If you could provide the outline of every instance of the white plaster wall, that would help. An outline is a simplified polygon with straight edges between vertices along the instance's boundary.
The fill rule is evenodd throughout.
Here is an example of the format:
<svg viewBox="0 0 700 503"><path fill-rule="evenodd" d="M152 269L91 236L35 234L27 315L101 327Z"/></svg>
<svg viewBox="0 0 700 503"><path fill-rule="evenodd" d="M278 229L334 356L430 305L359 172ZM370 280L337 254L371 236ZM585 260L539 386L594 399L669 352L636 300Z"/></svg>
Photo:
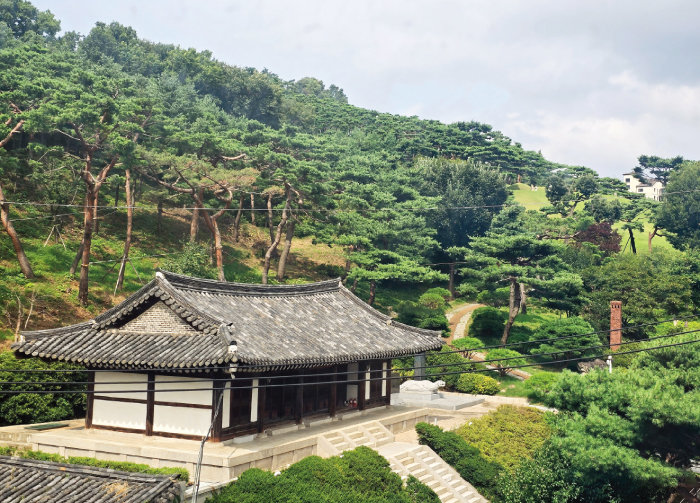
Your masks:
<svg viewBox="0 0 700 503"><path fill-rule="evenodd" d="M125 428L145 430L146 424L146 404L110 401L96 399L93 403L93 417L92 421L93 425Z"/></svg>
<svg viewBox="0 0 700 503"><path fill-rule="evenodd" d="M230 412L231 390L231 383L226 383L226 388L225 386L222 407L222 424L224 428L229 427L230 425Z"/></svg>
<svg viewBox="0 0 700 503"><path fill-rule="evenodd" d="M157 375L155 381L155 401L174 402L205 405L211 406L213 398L213 381L206 379L199 379L189 378L185 376L167 376ZM170 391L162 392L165 390L194 390L192 391Z"/></svg>
<svg viewBox="0 0 700 503"><path fill-rule="evenodd" d="M364 385L365 391L365 400L369 400L371 397L370 379L371 377L370 372L365 372L364 377L365 381Z"/></svg>
<svg viewBox="0 0 700 503"><path fill-rule="evenodd" d="M259 379L253 379L252 382L251 406L250 415L250 422L256 422L258 419L258 403Z"/></svg>
<svg viewBox="0 0 700 503"><path fill-rule="evenodd" d="M387 380L386 382L387 375L387 371L388 367L386 362L382 362L382 375L381 392L383 397L387 397Z"/></svg>
<svg viewBox="0 0 700 503"><path fill-rule="evenodd" d="M96 395L107 396L118 398L147 399L147 374L130 373L122 372L95 372L95 381L94 390ZM109 393L116 390L129 390L129 393ZM110 382L120 382L126 384L106 384Z"/></svg>
<svg viewBox="0 0 700 503"><path fill-rule="evenodd" d="M190 408L159 405L154 405L154 413L153 428L154 432L160 432L193 435L205 435L210 427L212 417L212 413L211 409Z"/></svg>

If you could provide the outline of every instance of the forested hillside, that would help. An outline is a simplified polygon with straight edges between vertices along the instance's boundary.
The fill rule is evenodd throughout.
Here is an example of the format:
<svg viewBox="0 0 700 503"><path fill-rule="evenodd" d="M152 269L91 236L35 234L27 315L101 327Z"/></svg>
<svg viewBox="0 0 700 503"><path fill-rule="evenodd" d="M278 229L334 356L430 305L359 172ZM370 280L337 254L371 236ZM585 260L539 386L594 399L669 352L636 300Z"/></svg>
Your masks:
<svg viewBox="0 0 700 503"><path fill-rule="evenodd" d="M60 32L60 21L23 0L0 2L0 197L5 238L0 239L2 326L10 333L22 328L41 328L88 317L143 284L158 267L231 281L276 282L340 277L372 304L385 285L401 292L380 305L386 309L402 300L416 300L420 293L436 282L448 287L452 294L498 302L530 299L567 314L605 309L592 303L594 267L620 251L620 233L628 233L632 251L645 225L659 244L667 236L679 250L694 241L673 229L689 225L674 209L656 216L658 206L625 193L621 181L601 179L589 168L555 165L485 124L466 122L449 124L376 112L352 106L341 88L310 77L288 82L268 71L237 67L215 60L210 53L142 40L129 26L99 23L86 35ZM409 313L416 305L402 305L406 320L434 328L445 328L428 312L422 321ZM521 196L539 186L546 195L548 206ZM690 293L674 304L673 313L688 312ZM643 169L665 160L646 156ZM678 171L686 165L682 160L669 168Z"/></svg>

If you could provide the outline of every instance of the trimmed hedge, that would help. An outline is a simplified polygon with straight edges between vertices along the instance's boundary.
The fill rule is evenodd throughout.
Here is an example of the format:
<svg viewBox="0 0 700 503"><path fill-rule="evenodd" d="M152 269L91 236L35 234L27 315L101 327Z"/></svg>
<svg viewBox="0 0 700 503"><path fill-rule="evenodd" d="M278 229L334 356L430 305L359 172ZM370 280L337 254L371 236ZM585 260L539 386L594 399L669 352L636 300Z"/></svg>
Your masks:
<svg viewBox="0 0 700 503"><path fill-rule="evenodd" d="M499 474L503 471L503 467L497 463L487 460L476 447L470 445L461 437L455 433L443 431L440 427L421 422L415 427L419 437L419 442L430 447L446 462L452 466L464 479L476 487L478 491L488 498L493 499L496 493L496 485Z"/></svg>
<svg viewBox="0 0 700 503"><path fill-rule="evenodd" d="M126 472L141 473L157 475L179 476L179 480L186 482L189 480L189 473L187 469L176 467L169 467L155 468L142 464L127 462L109 461L86 457L64 457L57 454L46 453L41 451L25 450L14 447L0 447L0 455L17 457L29 459L59 463L80 465L117 470Z"/></svg>
<svg viewBox="0 0 700 503"><path fill-rule="evenodd" d="M483 457L490 461L498 464L511 471L524 459L531 459L536 449L543 445L546 440L551 436L552 430L544 412L530 407L518 407L510 405L502 405L497 409L477 419L473 420L457 429L456 433L469 444L480 450Z"/></svg>
<svg viewBox="0 0 700 503"><path fill-rule="evenodd" d="M484 345L479 339L472 337L464 337L457 339L453 340L452 345L456 348L462 350L462 349L469 350L483 347ZM466 351L466 355L468 356L474 351Z"/></svg>
<svg viewBox="0 0 700 503"><path fill-rule="evenodd" d="M465 373L459 376L456 387L457 390L464 393L488 395L496 395L501 389L500 384L496 379L482 374L474 373Z"/></svg>
<svg viewBox="0 0 700 503"><path fill-rule="evenodd" d="M0 352L0 368L7 371L0 371L0 380L3 391L28 391L39 389L46 391L64 391L68 390L81 391L88 389L86 385L68 384L72 382L85 382L88 376L83 367L65 363L48 363L36 358L16 358L11 351ZM28 392L13 394L0 394L0 426L8 425L59 421L83 416L85 412L86 395L82 393L50 393L40 394ZM20 372L24 370L81 370L78 372ZM39 387L12 383L34 381L43 383Z"/></svg>
<svg viewBox="0 0 700 503"><path fill-rule="evenodd" d="M498 338L502 335L507 317L505 313L493 307L481 307L474 310L471 317L471 322L469 326L468 333L469 337L490 338Z"/></svg>
<svg viewBox="0 0 700 503"><path fill-rule="evenodd" d="M317 456L310 456L284 470L276 476L269 472L254 468L245 471L237 480L220 489L207 499L207 503L313 503L317 502L332 503L440 503L438 496L429 488L413 477L409 477L404 486L400 476L391 471L388 461L368 447L359 447L340 456L324 459Z"/></svg>

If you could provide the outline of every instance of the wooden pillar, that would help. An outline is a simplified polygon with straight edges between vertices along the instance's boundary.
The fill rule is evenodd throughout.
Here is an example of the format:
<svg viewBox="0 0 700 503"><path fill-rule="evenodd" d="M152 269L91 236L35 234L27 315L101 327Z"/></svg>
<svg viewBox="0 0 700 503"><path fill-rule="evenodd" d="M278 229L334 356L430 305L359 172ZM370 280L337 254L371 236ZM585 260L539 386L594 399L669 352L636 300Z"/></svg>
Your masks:
<svg viewBox="0 0 700 503"><path fill-rule="evenodd" d="M358 405L358 410L365 410L365 400L366 388L369 384L366 380L366 376L367 362L359 362L358 367L358 395L357 399Z"/></svg>
<svg viewBox="0 0 700 503"><path fill-rule="evenodd" d="M303 416L303 399L304 395L303 391L304 377L298 377L298 382L296 388L295 417L296 424L301 424ZM304 370L299 371L303 374Z"/></svg>
<svg viewBox="0 0 700 503"><path fill-rule="evenodd" d="M222 380L217 380L213 382L212 405L212 416L213 422L211 436L211 440L214 442L221 442L223 419L223 408L226 404L222 403L217 415L217 410L219 403L219 399L223 400L224 388L227 382ZM215 374L213 379L220 379L224 376L221 374ZM214 418L214 413L217 416Z"/></svg>
<svg viewBox="0 0 700 503"><path fill-rule="evenodd" d="M265 401L266 403L266 389L267 379L261 378L258 381L258 397L257 432L261 434L264 430L264 416L266 412Z"/></svg>
<svg viewBox="0 0 700 503"><path fill-rule="evenodd" d="M414 380L424 380L426 375L426 368L427 364L426 353L424 352L414 356Z"/></svg>
<svg viewBox="0 0 700 503"><path fill-rule="evenodd" d="M337 378L338 366L336 365L330 368L333 375L331 377L332 384L330 386L330 394L329 413L330 417L335 417L336 413L337 401Z"/></svg>
<svg viewBox="0 0 700 503"><path fill-rule="evenodd" d="M384 395L386 405L390 405L391 403L391 360L387 360L384 364L386 365L386 369L383 369L383 386L385 386L386 392L385 397Z"/></svg>
<svg viewBox="0 0 700 503"><path fill-rule="evenodd" d="M155 400L155 372L148 372L147 377L147 395L146 422L145 433L148 437L153 434L154 404Z"/></svg>
<svg viewBox="0 0 700 503"><path fill-rule="evenodd" d="M91 369L88 373L87 399L86 410L85 428L88 429L92 427L93 410L94 398L94 394L95 372Z"/></svg>

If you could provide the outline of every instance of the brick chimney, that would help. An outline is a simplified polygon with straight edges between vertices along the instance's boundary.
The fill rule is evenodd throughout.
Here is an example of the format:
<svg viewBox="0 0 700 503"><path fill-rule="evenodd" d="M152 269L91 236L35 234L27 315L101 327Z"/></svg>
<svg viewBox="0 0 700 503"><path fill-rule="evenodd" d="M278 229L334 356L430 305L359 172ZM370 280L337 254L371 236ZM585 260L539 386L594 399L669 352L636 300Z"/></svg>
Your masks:
<svg viewBox="0 0 700 503"><path fill-rule="evenodd" d="M613 351L617 351L621 342L621 330L622 326L621 309L622 304L621 301L610 301L610 349Z"/></svg>

